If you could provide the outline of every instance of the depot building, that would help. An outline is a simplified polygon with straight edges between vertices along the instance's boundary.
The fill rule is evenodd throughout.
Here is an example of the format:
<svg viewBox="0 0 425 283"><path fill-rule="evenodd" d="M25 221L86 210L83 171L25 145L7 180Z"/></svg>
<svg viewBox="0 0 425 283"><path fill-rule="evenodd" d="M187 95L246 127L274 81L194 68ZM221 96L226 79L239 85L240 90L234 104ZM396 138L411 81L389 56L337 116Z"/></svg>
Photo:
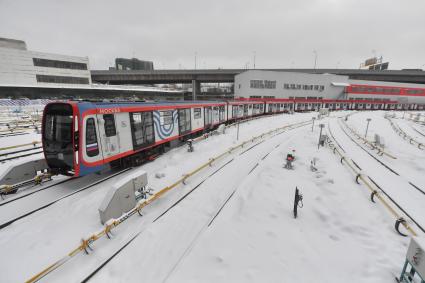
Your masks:
<svg viewBox="0 0 425 283"><path fill-rule="evenodd" d="M340 100L363 100L386 101L396 101L400 103L425 103L425 84L411 84L394 82L372 81L355 80L351 79L347 76L328 74L316 74L259 70L248 70L235 76L235 97L246 98L265 98L288 99L312 99L319 100L323 99Z"/></svg>

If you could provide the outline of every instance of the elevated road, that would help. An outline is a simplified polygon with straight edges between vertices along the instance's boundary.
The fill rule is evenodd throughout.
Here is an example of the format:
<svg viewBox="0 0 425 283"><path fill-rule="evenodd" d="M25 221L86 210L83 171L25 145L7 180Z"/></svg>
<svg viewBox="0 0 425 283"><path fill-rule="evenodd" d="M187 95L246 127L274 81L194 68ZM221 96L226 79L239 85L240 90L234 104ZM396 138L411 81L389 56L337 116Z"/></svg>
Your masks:
<svg viewBox="0 0 425 283"><path fill-rule="evenodd" d="M150 71L128 70L91 70L92 82L115 84L155 84L178 83L192 83L195 81L198 83L216 83L220 82L225 83L233 83L235 75L245 71L245 69L208 69L204 70L158 70ZM382 71L372 70L346 69L264 69L272 71L294 72L317 74L322 74L326 73L349 76L350 79L386 81L409 83L420 83L425 84L425 71L419 70L386 70Z"/></svg>

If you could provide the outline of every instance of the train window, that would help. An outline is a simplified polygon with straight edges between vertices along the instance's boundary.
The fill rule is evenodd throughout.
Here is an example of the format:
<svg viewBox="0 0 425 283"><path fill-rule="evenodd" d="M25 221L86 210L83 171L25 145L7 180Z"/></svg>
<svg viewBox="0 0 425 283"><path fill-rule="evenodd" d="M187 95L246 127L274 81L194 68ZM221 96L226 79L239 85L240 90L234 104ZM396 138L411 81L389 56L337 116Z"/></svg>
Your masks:
<svg viewBox="0 0 425 283"><path fill-rule="evenodd" d="M96 156L99 154L99 150L97 138L96 131L95 121L94 118L88 118L86 122L86 150L87 156L91 157Z"/></svg>
<svg viewBox="0 0 425 283"><path fill-rule="evenodd" d="M194 108L194 119L200 119L201 117L201 108Z"/></svg>
<svg viewBox="0 0 425 283"><path fill-rule="evenodd" d="M173 111L171 110L167 110L169 111L161 111L159 112L160 116L160 124L163 126L169 125L173 124Z"/></svg>
<svg viewBox="0 0 425 283"><path fill-rule="evenodd" d="M136 150L140 148L148 145L154 143L154 136L153 123L152 112L134 112L130 114L130 122L131 126L132 134L133 145Z"/></svg>
<svg viewBox="0 0 425 283"><path fill-rule="evenodd" d="M104 124L104 128L106 137L116 136L116 131L114 115L112 114L105 114L104 116L103 114Z"/></svg>

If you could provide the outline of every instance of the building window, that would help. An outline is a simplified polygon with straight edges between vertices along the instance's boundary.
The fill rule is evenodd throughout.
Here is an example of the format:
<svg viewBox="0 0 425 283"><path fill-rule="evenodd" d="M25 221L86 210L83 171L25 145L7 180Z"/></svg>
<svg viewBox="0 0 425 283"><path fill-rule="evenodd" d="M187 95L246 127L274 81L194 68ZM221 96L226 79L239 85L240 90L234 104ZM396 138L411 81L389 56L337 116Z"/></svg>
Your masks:
<svg viewBox="0 0 425 283"><path fill-rule="evenodd" d="M60 76L42 75L38 75L37 73L36 78L37 82L46 83L68 84L89 84L89 79L84 77L70 77Z"/></svg>
<svg viewBox="0 0 425 283"><path fill-rule="evenodd" d="M276 81L262 80L250 80L250 88L262 89L266 88L267 89L275 89L276 87Z"/></svg>
<svg viewBox="0 0 425 283"><path fill-rule="evenodd" d="M201 108L194 108L194 119L200 119L201 117Z"/></svg>
<svg viewBox="0 0 425 283"><path fill-rule="evenodd" d="M104 128L106 137L116 136L116 131L114 115L112 114L105 114L104 116L103 114L104 124Z"/></svg>
<svg viewBox="0 0 425 283"><path fill-rule="evenodd" d="M288 83L285 83L284 85L284 89L289 89L290 88Z"/></svg>
<svg viewBox="0 0 425 283"><path fill-rule="evenodd" d="M58 68L65 69L86 70L87 70L87 64L83 63L65 61L37 58L33 58L33 62L34 66L43 67Z"/></svg>

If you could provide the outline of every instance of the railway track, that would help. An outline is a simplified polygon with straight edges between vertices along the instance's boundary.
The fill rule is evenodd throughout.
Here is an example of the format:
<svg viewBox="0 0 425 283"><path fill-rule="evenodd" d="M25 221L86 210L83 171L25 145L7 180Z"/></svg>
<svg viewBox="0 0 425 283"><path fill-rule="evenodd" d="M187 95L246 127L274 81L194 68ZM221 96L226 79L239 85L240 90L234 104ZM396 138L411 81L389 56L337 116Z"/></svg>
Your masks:
<svg viewBox="0 0 425 283"><path fill-rule="evenodd" d="M405 177L403 176L394 169L384 162L373 155L366 149L360 144L352 137L350 135L344 128L341 124L339 126L346 136L354 143L376 161L383 166L389 171L394 174L403 178L404 178L409 185L417 190L421 193L425 195L425 190L416 185Z"/></svg>
<svg viewBox="0 0 425 283"><path fill-rule="evenodd" d="M208 174L202 180L196 184L192 185L192 181L187 185L176 191L181 195L183 189L185 188L186 193L177 200L170 199L169 197L161 199L160 203L155 202L155 207L151 209L152 206L148 206L143 209L144 220L141 224L139 220L130 217L138 212L140 210L133 210L129 213L124 216L124 221L131 221L134 225L138 226L142 225L142 226L151 224L160 220L164 216L168 214L171 210L179 205L183 200L192 195L205 185L209 178L213 177L217 174L225 171L221 170L232 165L236 159L242 158L249 153L256 152L260 150L264 150L263 145L273 138L267 138L266 142L259 140L263 139L263 135L261 135L261 138L256 138L252 140L257 142L251 146L247 148L246 147L240 152L231 149L230 151L232 156L222 161L223 163L221 166L217 164L216 158L211 159L206 166L201 166L201 168L209 168L208 164L215 163L219 168ZM134 231L131 233L127 233L127 237L125 235L121 235L127 239L125 244L122 240L117 242L124 245L117 246L112 243L116 253L112 255L110 259L106 259L105 258L106 262L100 262L96 260L99 264L100 269L105 265L117 254L127 246L129 245L132 240L136 239L141 232ZM246 174L249 174L254 169L258 166L258 160L266 158L271 152L266 152L261 154L258 159L256 159L252 169ZM57 263L67 262L72 254L72 257L82 249L77 249L66 257L59 261ZM295 129L295 128L310 125L311 123L309 120L308 122L293 128L285 130L284 132ZM86 272L90 278L83 279L85 280L80 279L78 280L86 281L91 278L90 274L94 272L92 268ZM163 190L167 191L174 187L176 183L171 186L157 192L157 193L161 193ZM50 266L48 272L57 268L56 263ZM192 176L192 172L183 178L183 183L187 177ZM273 137L280 135L284 133L273 134ZM233 174L235 170L230 170L229 174ZM158 205L164 209L158 210ZM75 261L68 263L72 266ZM156 199L159 197L157 195L152 199ZM212 193L214 193L214 190L208 190ZM97 235L96 240L100 238ZM45 272L40 274L44 276ZM197 168L194 172L198 172ZM235 155L236 152L239 155ZM33 282L31 279L29 282ZM202 176L205 176L203 173Z"/></svg>
<svg viewBox="0 0 425 283"><path fill-rule="evenodd" d="M4 133L0 134L0 138L10 137L17 136L26 135L30 133L24 132L15 132L13 133L6 133L6 134Z"/></svg>
<svg viewBox="0 0 425 283"><path fill-rule="evenodd" d="M250 175L255 170L261 166L263 160L267 158L272 153L278 149L281 145L289 143L293 137L292 136L269 147L267 151L262 150L261 146L270 142L275 136L267 140L259 142L244 150L220 166L205 178L204 178L191 189L175 201L159 214L150 221L149 225L155 223L168 215L170 212L181 204L183 200L191 197L195 192L199 192L197 196L198 198L201 191L206 194L207 198L212 199L211 190L207 191L209 186L219 184L228 179L223 177L221 174L226 169L231 172L234 172L240 168L248 163L252 166L248 169L244 170L243 174L238 175L226 191L221 193L220 197L214 196L220 200L215 204L214 209L210 210L203 220L196 223L198 230L190 235L185 249L179 251L179 255L174 266L170 266L169 269L163 281L167 280L174 270L204 232L211 226L225 208L235 194L241 187L246 177ZM88 282L110 262L130 245L134 241L143 236L145 229L139 231L133 236L121 247L109 257L103 261L100 265L86 276L81 282ZM249 153L253 155L255 150L258 150L255 159L248 160L243 157ZM235 173L229 173L232 175Z"/></svg>
<svg viewBox="0 0 425 283"><path fill-rule="evenodd" d="M355 162L360 166L368 173L373 184L377 187L407 216L412 220L421 231L425 233L425 218L423 214L423 203L425 200L425 194L423 190L417 187L403 177L396 171L372 155L358 144L344 130L341 125L336 125L340 127L331 127L334 131L339 128L340 133L337 137L339 138L339 144L344 139L343 135L348 143L344 143L348 156L356 156L360 158ZM351 141L354 147L349 147L348 144ZM331 122L329 126L333 125Z"/></svg>
<svg viewBox="0 0 425 283"><path fill-rule="evenodd" d="M19 158L33 155L44 152L42 150L42 146L38 146L34 147L20 150L17 150L5 153L1 153L0 156L0 162L3 162Z"/></svg>
<svg viewBox="0 0 425 283"><path fill-rule="evenodd" d="M39 190L15 199L8 201L5 203L0 205L0 230L19 220L24 218L34 213L42 210L64 199L89 189L101 183L117 176L131 169L129 168L116 172L112 172L108 175L104 177L101 175L93 174L85 177L69 179L69 180L54 184L42 190ZM85 182L88 180L87 185Z"/></svg>

